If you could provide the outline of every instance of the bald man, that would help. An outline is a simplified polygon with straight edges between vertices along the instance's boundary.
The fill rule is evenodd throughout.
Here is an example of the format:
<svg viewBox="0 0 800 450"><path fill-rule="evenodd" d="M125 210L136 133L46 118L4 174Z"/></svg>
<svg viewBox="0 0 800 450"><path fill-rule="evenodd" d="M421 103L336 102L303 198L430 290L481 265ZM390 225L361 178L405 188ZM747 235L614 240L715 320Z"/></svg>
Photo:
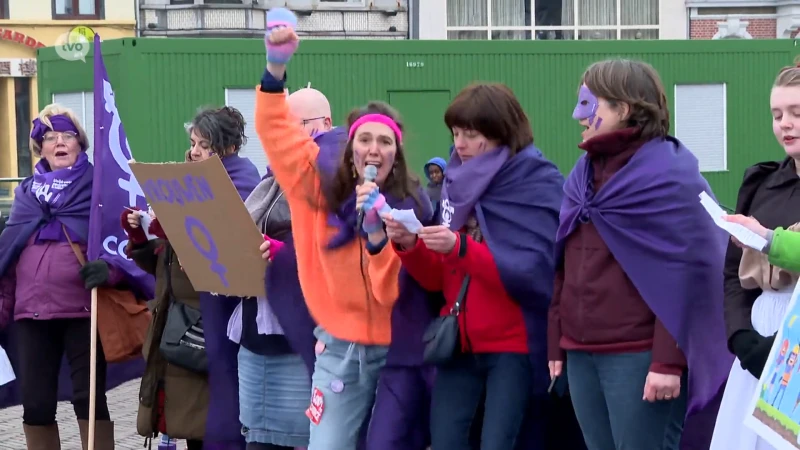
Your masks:
<svg viewBox="0 0 800 450"><path fill-rule="evenodd" d="M308 134L315 137L332 129L331 107L327 98L319 91L310 87L301 89L293 93L288 96L288 103L291 113L299 120L301 125Z"/></svg>

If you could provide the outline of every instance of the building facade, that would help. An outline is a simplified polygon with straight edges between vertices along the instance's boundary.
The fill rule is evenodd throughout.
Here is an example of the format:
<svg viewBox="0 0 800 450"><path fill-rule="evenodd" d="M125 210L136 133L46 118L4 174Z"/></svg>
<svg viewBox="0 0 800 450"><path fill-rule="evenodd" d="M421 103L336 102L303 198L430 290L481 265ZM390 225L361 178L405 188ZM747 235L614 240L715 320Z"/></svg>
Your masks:
<svg viewBox="0 0 800 450"><path fill-rule="evenodd" d="M63 42L66 36L79 30L91 39L91 33L98 33L104 40L135 36L135 9L133 0L0 0L0 178L26 177L31 175L34 162L29 147L29 136L32 119L38 115L37 62L37 49ZM12 183L0 183L0 203L9 197L13 188ZM69 64L87 64L79 59ZM78 110L77 114L82 115L84 110Z"/></svg>
<svg viewBox="0 0 800 450"><path fill-rule="evenodd" d="M793 38L800 27L800 0L419 0L414 4L419 7L412 18L419 23L411 29L419 29L419 39L505 39L528 40L574 39L581 40L657 39L760 39Z"/></svg>
<svg viewBox="0 0 800 450"><path fill-rule="evenodd" d="M255 37L263 35L265 27L265 14L270 8L284 6L296 12L299 18L297 31L306 38L335 39L407 39L409 34L408 0L137 0L139 15L139 27L141 36L156 37Z"/></svg>

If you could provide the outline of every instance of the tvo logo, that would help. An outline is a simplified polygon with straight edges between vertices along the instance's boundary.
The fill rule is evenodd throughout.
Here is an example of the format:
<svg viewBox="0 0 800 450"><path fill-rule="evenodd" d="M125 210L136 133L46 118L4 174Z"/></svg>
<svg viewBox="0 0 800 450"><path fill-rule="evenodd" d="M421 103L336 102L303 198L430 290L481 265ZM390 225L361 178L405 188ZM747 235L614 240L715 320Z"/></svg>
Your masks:
<svg viewBox="0 0 800 450"><path fill-rule="evenodd" d="M60 58L70 61L81 61L86 62L85 59L90 49L90 44L87 38L82 34L72 31L63 34L57 38L55 45L56 52Z"/></svg>

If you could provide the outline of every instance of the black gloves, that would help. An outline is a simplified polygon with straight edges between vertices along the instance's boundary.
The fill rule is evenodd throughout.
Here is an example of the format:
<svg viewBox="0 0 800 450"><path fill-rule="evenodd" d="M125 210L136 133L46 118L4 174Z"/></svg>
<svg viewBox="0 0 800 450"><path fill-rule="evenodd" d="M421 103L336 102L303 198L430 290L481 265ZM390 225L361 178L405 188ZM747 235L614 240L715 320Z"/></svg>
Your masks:
<svg viewBox="0 0 800 450"><path fill-rule="evenodd" d="M85 288L89 290L103 285L108 282L110 275L110 269L107 263L102 260L96 260L94 261L88 262L81 268L79 272L84 281Z"/></svg>
<svg viewBox="0 0 800 450"><path fill-rule="evenodd" d="M756 378L760 378L769 356L770 351L775 339L775 335L769 337L765 337L753 330L742 330L735 333L731 339L731 346L734 353L741 362L742 368L750 372Z"/></svg>

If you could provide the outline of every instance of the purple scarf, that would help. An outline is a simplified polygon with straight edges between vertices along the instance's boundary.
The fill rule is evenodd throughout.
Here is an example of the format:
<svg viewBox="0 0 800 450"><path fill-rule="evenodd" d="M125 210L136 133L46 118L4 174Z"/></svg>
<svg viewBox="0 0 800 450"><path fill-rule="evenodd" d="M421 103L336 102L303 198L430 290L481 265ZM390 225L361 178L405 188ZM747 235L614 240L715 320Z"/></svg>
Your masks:
<svg viewBox="0 0 800 450"><path fill-rule="evenodd" d="M725 383L732 357L727 348L722 309L723 301L723 265L727 241L725 233L717 227L699 203L698 194L703 191L713 195L709 185L699 172L697 159L674 137L649 141L596 194L591 187L592 171L586 154L580 158L567 180L558 233L558 256L563 255L564 242L580 222L591 221L613 254L651 309L676 339L687 359L689 370L689 400L687 416L702 410L714 398Z"/></svg>
<svg viewBox="0 0 800 450"><path fill-rule="evenodd" d="M51 208L59 208L63 206L71 191L78 187L78 182L91 166L86 153L82 151L78 156L75 164L69 167L52 171L47 161L42 158L36 165L32 183L27 193L35 198L39 203L46 204ZM57 241L66 241L65 236L61 227L62 223L57 219L41 228L37 237L37 244L44 240ZM72 229L68 227L71 239L78 237Z"/></svg>
<svg viewBox="0 0 800 450"><path fill-rule="evenodd" d="M221 161L236 189L243 201L247 198L260 181L261 178L256 167L248 158L234 154L222 158Z"/></svg>
<svg viewBox="0 0 800 450"><path fill-rule="evenodd" d="M209 406L204 443L204 450L244 450L245 442L241 432L241 425L239 421L238 386L238 345L227 338L227 325L231 315L241 299L224 296L215 296L208 293L201 293L200 298L209 367ZM260 181L257 167L248 159L235 154L222 158L222 163L243 202Z"/></svg>
<svg viewBox="0 0 800 450"><path fill-rule="evenodd" d="M450 160L445 170L443 186L441 192L441 212L442 224L453 230L460 230L466 223L469 216L474 213L475 206L479 199L502 166L508 160L509 151L507 147L501 147L472 158L467 164L463 163L457 152L452 151Z"/></svg>

